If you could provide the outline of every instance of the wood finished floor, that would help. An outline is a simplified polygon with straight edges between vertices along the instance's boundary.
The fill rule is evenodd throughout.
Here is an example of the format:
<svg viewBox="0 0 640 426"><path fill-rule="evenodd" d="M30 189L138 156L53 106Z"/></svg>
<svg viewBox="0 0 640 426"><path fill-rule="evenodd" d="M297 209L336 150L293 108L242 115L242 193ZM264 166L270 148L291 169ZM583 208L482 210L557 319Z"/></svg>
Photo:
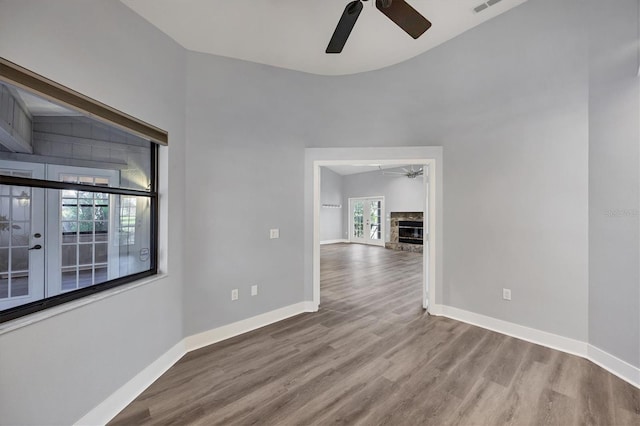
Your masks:
<svg viewBox="0 0 640 426"><path fill-rule="evenodd" d="M586 360L446 318L429 316L422 312L420 283L422 268L420 255L361 245L336 244L322 247L321 289L322 303L319 313L303 314L187 354L109 423L116 425L172 424L221 425L305 425L309 424L414 425L640 425L640 391Z"/></svg>

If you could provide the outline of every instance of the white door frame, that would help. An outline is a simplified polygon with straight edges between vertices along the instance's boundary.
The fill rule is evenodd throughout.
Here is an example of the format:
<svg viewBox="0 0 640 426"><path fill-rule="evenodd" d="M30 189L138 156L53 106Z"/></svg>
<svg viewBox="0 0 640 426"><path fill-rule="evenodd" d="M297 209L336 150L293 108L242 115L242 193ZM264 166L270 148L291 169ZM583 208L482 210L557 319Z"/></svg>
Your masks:
<svg viewBox="0 0 640 426"><path fill-rule="evenodd" d="M442 303L442 268L443 264L442 225L442 205L443 193L442 186L443 170L442 166L443 156L442 147L415 147L357 148L306 148L305 153L305 218L305 240L310 243L305 251L305 294L310 303L306 309L310 311L318 311L320 304L320 235L319 231L320 219L320 167L335 165L364 165L377 164L384 165L407 164L424 164L428 166L430 178L424 177L424 198L425 212L428 212L429 235L425 237L425 250L423 250L423 306L431 313L437 314L438 308Z"/></svg>
<svg viewBox="0 0 640 426"><path fill-rule="evenodd" d="M348 225L349 233L349 242L352 242L385 247L386 218L385 213L385 196L371 196L369 197L350 197L348 200L349 215L348 213L349 221ZM360 200L373 200L377 199L381 200L381 213L380 217L381 237L379 240L372 240L368 237L363 240L358 240L353 237L354 233L354 227L352 209L352 202Z"/></svg>

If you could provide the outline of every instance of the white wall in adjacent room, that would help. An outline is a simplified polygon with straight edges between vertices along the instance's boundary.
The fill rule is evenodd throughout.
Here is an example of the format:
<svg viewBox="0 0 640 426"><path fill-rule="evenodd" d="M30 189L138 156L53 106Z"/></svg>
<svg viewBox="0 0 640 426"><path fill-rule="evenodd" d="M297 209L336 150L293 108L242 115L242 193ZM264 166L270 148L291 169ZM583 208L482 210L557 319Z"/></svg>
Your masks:
<svg viewBox="0 0 640 426"><path fill-rule="evenodd" d="M348 206L343 203L343 177L331 170L325 167L321 167L321 192L320 201L321 205L320 212L320 241L323 242L341 240L346 238L343 233L343 211L348 210Z"/></svg>

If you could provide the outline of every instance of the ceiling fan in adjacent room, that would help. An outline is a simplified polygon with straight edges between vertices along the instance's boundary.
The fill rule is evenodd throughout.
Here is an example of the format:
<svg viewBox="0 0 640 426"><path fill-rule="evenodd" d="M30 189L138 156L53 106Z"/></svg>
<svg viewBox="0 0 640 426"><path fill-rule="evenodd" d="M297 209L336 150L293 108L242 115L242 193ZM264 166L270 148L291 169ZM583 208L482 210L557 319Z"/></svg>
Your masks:
<svg viewBox="0 0 640 426"><path fill-rule="evenodd" d="M402 168L403 172L395 171L384 171L379 165L379 168L382 172L383 175L398 176L406 177L410 179L415 179L415 178L424 174L424 170L423 167L416 168L412 165L409 166L409 168L405 167Z"/></svg>
<svg viewBox="0 0 640 426"><path fill-rule="evenodd" d="M423 16L407 3L403 0L374 0L376 4L376 8L402 29L415 39L419 37L433 25ZM363 8L363 1L369 0L356 0L347 4L326 50L326 53L340 53L344 46Z"/></svg>

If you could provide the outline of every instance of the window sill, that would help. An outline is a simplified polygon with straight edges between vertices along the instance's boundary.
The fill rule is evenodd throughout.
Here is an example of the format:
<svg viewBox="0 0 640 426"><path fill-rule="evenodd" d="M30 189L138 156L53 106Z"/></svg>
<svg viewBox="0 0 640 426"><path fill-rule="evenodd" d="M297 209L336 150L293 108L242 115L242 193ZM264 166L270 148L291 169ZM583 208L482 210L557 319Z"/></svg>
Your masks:
<svg viewBox="0 0 640 426"><path fill-rule="evenodd" d="M0 336L5 334L50 318L84 306L116 295L167 278L168 274L158 273L158 274L95 294L75 300L63 304L0 324Z"/></svg>

